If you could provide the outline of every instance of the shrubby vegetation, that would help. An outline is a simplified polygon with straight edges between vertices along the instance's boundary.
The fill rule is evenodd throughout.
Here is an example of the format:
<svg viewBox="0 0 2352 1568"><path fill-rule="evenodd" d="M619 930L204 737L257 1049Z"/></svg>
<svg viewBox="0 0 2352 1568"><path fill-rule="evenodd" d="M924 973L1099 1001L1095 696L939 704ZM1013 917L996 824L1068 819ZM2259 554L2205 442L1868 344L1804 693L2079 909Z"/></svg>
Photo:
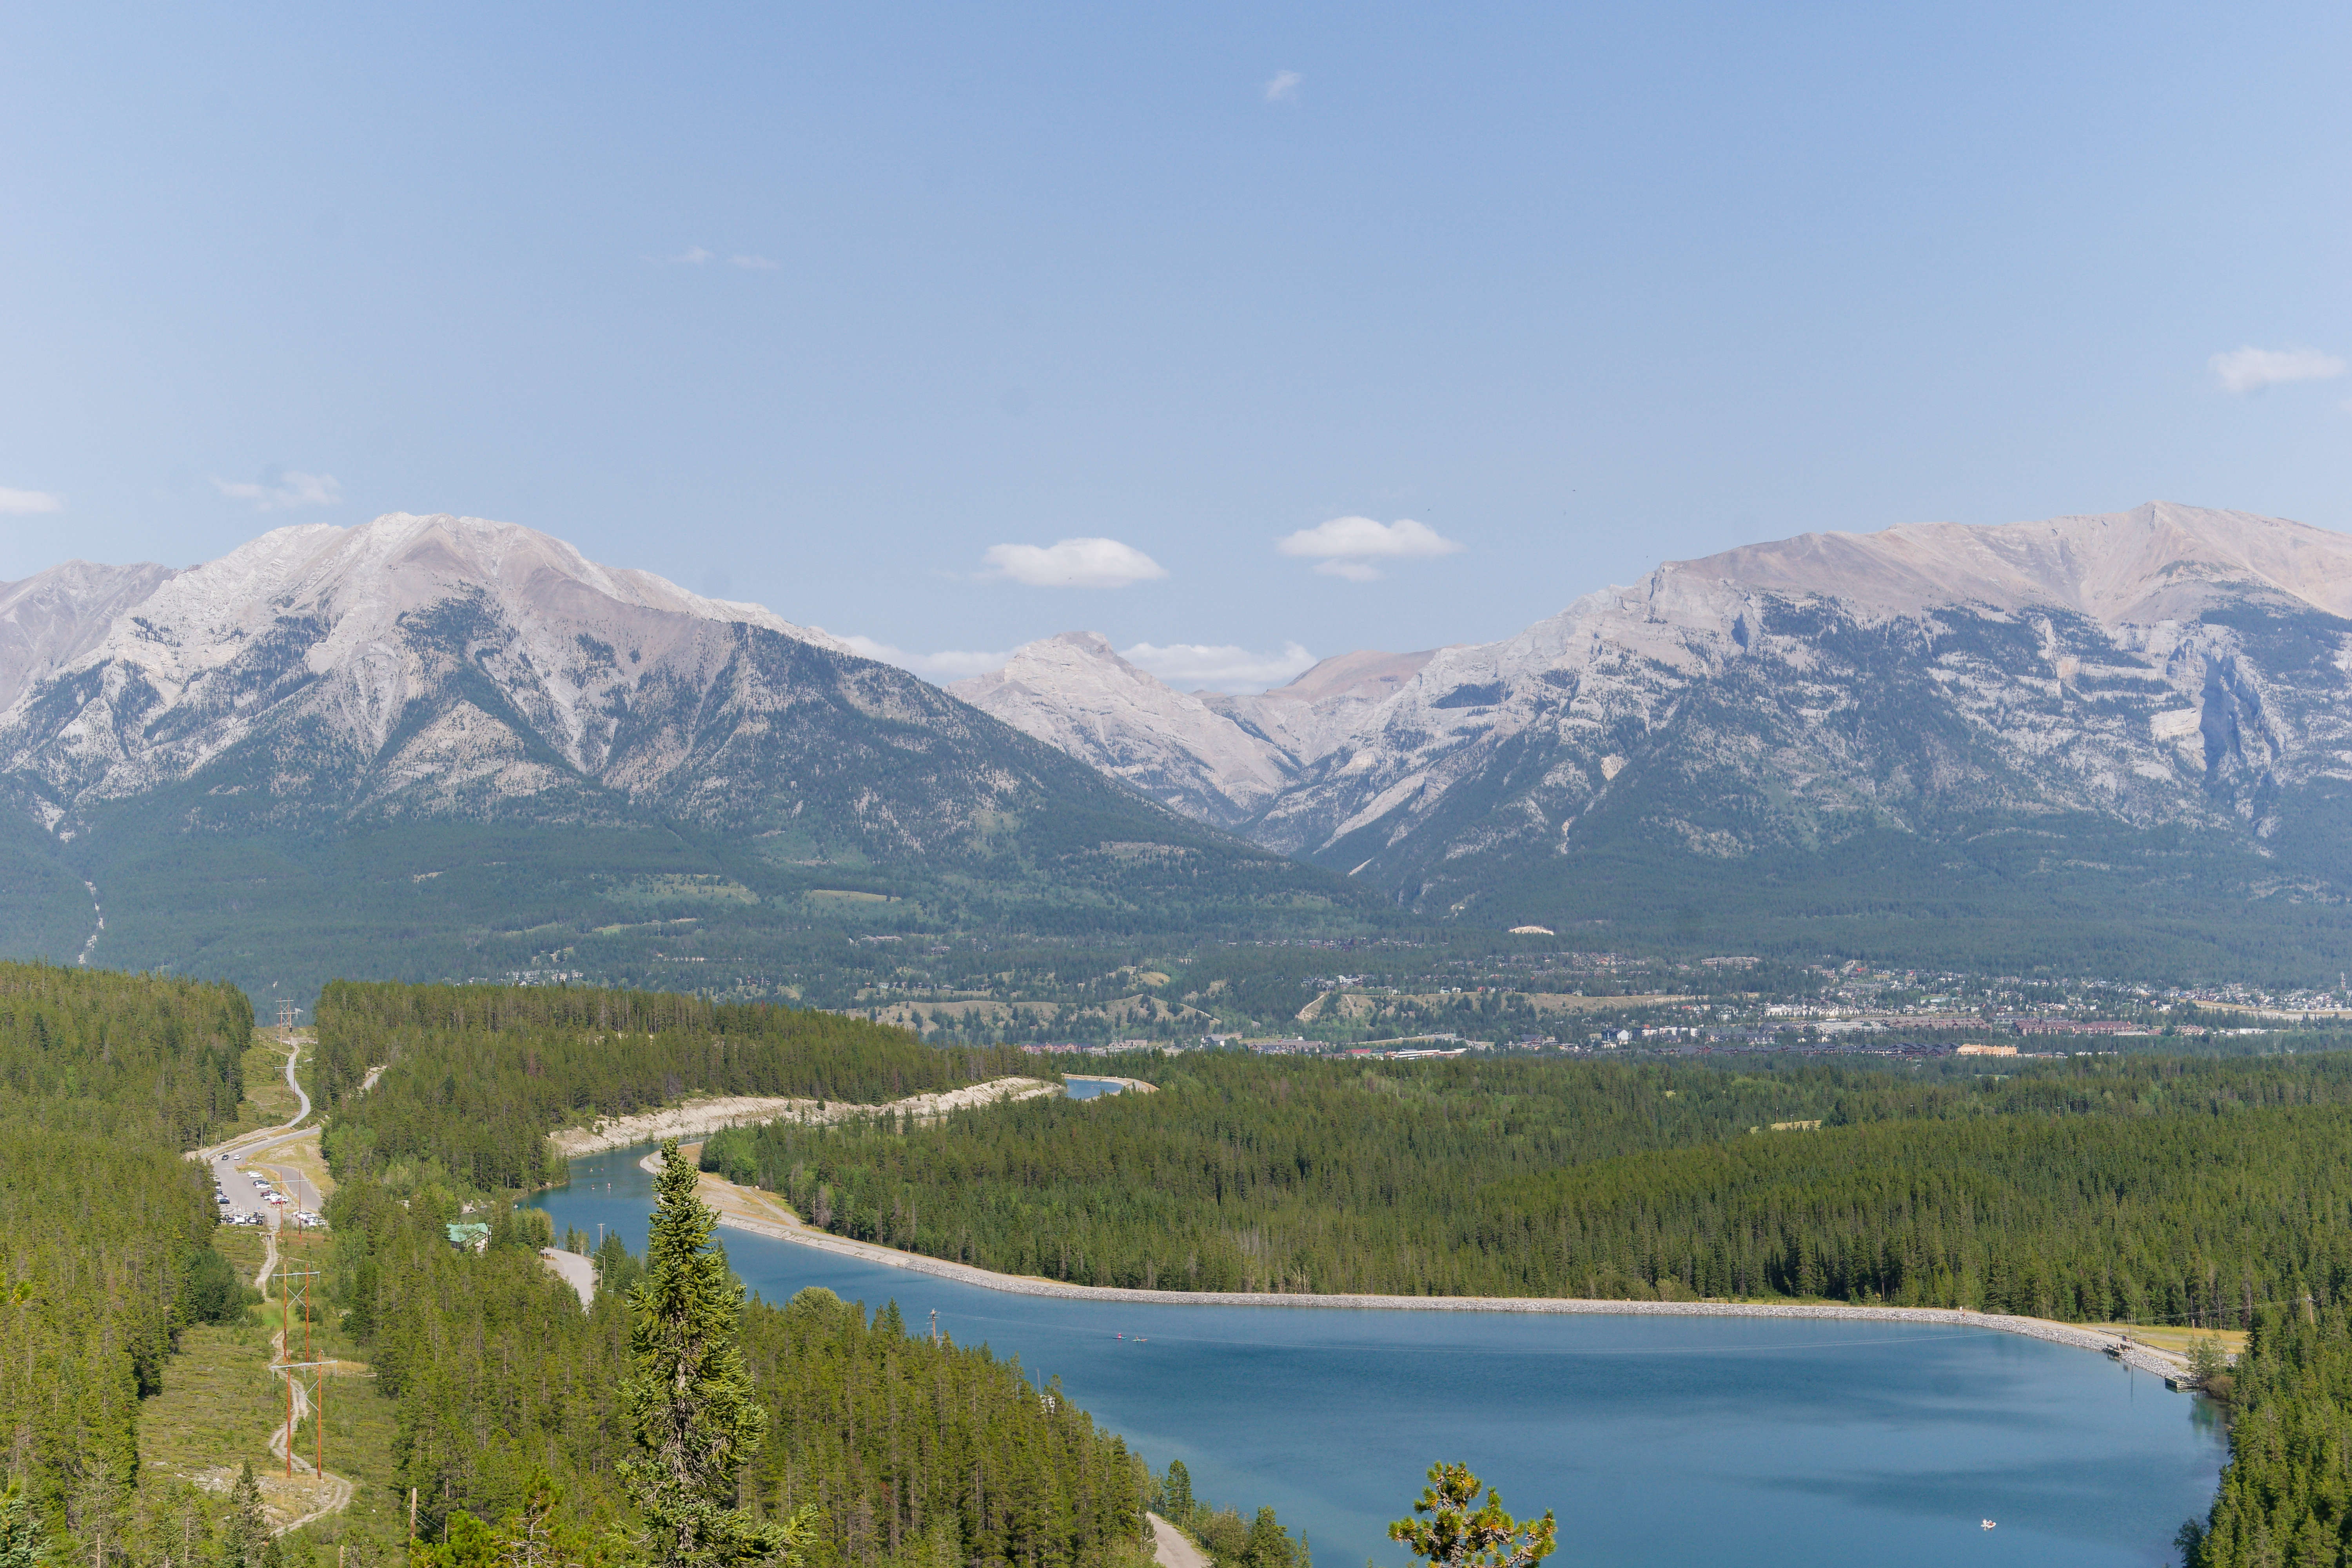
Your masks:
<svg viewBox="0 0 2352 1568"><path fill-rule="evenodd" d="M1742 1074L1706 1067L1459 1061L1403 1066L1207 1055L1161 1063L1158 1094L987 1107L926 1128L874 1121L828 1130L784 1123L714 1134L702 1147L705 1168L783 1194L806 1216L837 1233L1017 1273L1126 1287L1437 1294L1800 1297L2231 1323L2295 1281L2352 1281L2352 1244L2329 1218L2352 1202L2352 1058L2078 1058L2046 1071L1915 1079L1896 1070L1818 1067Z"/></svg>
<svg viewBox="0 0 2352 1568"><path fill-rule="evenodd" d="M569 1122L657 1108L689 1093L787 1095L865 1103L956 1087L1027 1069L1027 1058L1003 1049L933 1050L903 1032L828 1014L758 1004L731 1006L670 994L511 986L425 986L338 982L328 985L317 1007L319 1099L331 1117L325 1151L339 1176L426 1173L463 1190L525 1189L562 1174L544 1135ZM358 1093L370 1067L386 1067L373 1089Z"/></svg>
<svg viewBox="0 0 2352 1568"><path fill-rule="evenodd" d="M247 1001L230 986L31 964L0 963L0 1231L8 1240L5 1273L0 1275L0 1431L8 1434L7 1468L22 1493L26 1531L113 1529L136 1479L139 1398L161 1387L167 1354L184 1326L242 1313L248 1294L210 1244L215 1220L203 1169L180 1158L180 1150L224 1132L242 1095L241 1058L253 1026Z"/></svg>

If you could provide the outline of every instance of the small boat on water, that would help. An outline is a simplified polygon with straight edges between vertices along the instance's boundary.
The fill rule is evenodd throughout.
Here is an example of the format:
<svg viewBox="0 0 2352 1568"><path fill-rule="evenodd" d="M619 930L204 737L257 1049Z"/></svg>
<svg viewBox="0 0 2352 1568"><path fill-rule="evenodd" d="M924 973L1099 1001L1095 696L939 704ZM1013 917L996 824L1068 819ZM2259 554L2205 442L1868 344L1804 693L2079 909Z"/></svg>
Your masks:
<svg viewBox="0 0 2352 1568"><path fill-rule="evenodd" d="M1985 1531L1991 1531L1997 1527L1997 1521L1988 1519L1980 1520L1980 1528Z"/></svg>

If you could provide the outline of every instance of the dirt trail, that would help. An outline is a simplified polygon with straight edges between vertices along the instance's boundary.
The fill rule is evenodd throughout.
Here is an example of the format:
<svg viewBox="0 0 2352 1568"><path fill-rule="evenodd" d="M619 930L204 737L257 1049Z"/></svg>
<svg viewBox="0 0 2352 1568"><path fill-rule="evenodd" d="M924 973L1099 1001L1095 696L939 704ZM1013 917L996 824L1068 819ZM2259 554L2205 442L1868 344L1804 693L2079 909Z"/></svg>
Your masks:
<svg viewBox="0 0 2352 1568"><path fill-rule="evenodd" d="M297 1451L289 1451L302 1422L312 1414L311 1398L299 1373L287 1367L288 1355L283 1328L272 1332L269 1370L289 1387L292 1401L290 1415L271 1433L268 1452L298 1478L310 1477L310 1509L270 1531L273 1535L282 1535L350 1506L354 1486L349 1479L318 1469ZM278 1246L278 1226L276 1215L265 1234L265 1258L252 1283L267 1298L270 1282L283 1260ZM286 1078L296 1091L302 1108L292 1121L268 1132L273 1139L298 1126L309 1116L310 1101L293 1075L299 1045L289 1047ZM320 1375L338 1369L330 1365L308 1369ZM194 1151L192 1158L205 1158L217 1151ZM246 1140L237 1140L218 1148L233 1148Z"/></svg>

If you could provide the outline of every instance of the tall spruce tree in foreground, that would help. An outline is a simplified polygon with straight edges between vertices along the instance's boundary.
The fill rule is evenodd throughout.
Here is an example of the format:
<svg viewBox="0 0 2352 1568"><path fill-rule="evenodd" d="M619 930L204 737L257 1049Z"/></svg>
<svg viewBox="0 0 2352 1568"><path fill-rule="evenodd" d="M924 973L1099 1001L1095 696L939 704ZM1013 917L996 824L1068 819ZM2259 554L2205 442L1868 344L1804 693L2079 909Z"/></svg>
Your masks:
<svg viewBox="0 0 2352 1568"><path fill-rule="evenodd" d="M1415 1555L1437 1568L1532 1568L1556 1546L1556 1522L1549 1510L1538 1520L1519 1524L1502 1510L1496 1491L1488 1488L1484 1507L1475 1507L1481 1482L1465 1465L1438 1463L1428 1471L1430 1485L1413 1506L1414 1513L1431 1518L1396 1521L1388 1527L1389 1539L1406 1544Z"/></svg>
<svg viewBox="0 0 2352 1568"><path fill-rule="evenodd" d="M634 1373L624 1387L641 1458L618 1466L620 1477L650 1529L652 1559L661 1568L724 1568L780 1559L795 1568L808 1523L806 1511L783 1523L760 1521L735 1503L737 1472L759 1450L767 1415L755 1401L737 1336L744 1290L711 1241L718 1214L696 1196L697 1173L672 1139L664 1143L643 1279L630 1292Z"/></svg>

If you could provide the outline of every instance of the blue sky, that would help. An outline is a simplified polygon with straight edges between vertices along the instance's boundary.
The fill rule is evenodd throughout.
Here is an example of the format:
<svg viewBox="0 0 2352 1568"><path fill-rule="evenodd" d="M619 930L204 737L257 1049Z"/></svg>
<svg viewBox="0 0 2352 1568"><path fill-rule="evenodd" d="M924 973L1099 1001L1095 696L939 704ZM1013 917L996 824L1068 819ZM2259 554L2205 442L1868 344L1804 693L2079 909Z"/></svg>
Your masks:
<svg viewBox="0 0 2352 1568"><path fill-rule="evenodd" d="M191 563L277 524L447 510L542 527L590 553L917 655L979 654L1079 626L1149 649L1175 679L1247 684L1310 654L1491 639L1654 564L1769 536L1934 519L1991 522L2177 499L2351 528L2352 12L2334 7L118 7L80 3L0 11L0 579L76 556Z"/></svg>

